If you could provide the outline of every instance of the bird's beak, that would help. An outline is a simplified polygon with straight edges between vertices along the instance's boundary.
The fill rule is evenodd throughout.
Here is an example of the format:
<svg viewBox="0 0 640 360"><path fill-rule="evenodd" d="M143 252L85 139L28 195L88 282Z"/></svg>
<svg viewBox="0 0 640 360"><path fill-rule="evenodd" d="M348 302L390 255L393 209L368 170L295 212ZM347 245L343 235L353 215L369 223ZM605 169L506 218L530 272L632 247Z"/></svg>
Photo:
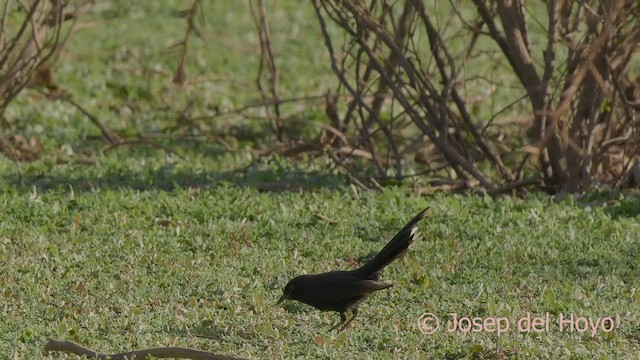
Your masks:
<svg viewBox="0 0 640 360"><path fill-rule="evenodd" d="M285 293L285 294L282 295L277 302L276 305L280 304L281 302L285 300L290 299L290 295Z"/></svg>

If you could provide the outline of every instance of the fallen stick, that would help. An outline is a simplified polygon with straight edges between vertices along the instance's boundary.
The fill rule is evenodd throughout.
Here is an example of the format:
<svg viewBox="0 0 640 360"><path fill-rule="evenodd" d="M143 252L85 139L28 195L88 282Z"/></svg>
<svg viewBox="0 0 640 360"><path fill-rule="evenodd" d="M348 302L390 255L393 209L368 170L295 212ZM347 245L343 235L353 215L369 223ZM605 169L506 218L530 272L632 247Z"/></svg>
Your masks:
<svg viewBox="0 0 640 360"><path fill-rule="evenodd" d="M102 354L69 340L56 340L48 337L48 341L45 346L45 351L52 352L62 352L71 353L80 356L85 356L91 359L127 360L138 359L144 359L148 356L152 356L158 358L181 358L197 360L245 360L247 359L224 355L220 355L205 351L190 348L178 347L172 347L152 348L114 354Z"/></svg>

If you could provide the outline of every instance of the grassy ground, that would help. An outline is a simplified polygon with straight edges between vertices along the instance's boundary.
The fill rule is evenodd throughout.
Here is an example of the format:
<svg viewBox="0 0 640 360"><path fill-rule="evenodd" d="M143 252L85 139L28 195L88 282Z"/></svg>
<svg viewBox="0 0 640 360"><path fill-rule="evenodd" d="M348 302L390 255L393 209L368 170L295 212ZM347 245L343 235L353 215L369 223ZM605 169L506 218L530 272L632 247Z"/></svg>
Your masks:
<svg viewBox="0 0 640 360"><path fill-rule="evenodd" d="M501 358L502 354L516 358L632 358L640 349L638 342L640 298L638 291L640 235L637 220L640 204L636 199L619 199L606 206L579 206L568 200L557 205L545 197L523 200L454 196L416 197L399 188L376 194L349 189L322 189L301 193L266 193L222 184L209 188L178 188L168 191L149 186L145 191L134 190L125 181L116 186L103 185L91 188L56 187L46 190L30 185L3 186L0 201L0 261L2 314L4 321L0 323L0 352L19 359L39 357L46 336L71 339L107 352L164 345L182 345L253 358L389 358ZM433 207L432 215L419 226L423 235L406 257L391 266L383 276L397 285L372 297L351 329L338 335L327 330L338 315L320 312L295 302L273 307L285 283L296 274L351 267L371 256L406 221L427 203ZM515 328L499 337L494 333L450 333L442 329L431 335L421 334L415 322L426 311L439 316L443 324L455 313L473 317L507 317ZM595 318L620 316L613 332L559 332L559 313ZM548 334L518 333L514 323L528 312L537 315L551 314ZM214 335L217 340L195 338L193 334ZM335 224L318 218L318 214L337 220Z"/></svg>
<svg viewBox="0 0 640 360"><path fill-rule="evenodd" d="M47 336L73 340L107 353L157 346L188 346L255 359L286 358L450 358L536 358L613 359L636 358L640 348L640 225L640 198L599 193L555 203L546 195L534 195L527 201L508 197L495 200L479 196L439 195L419 197L402 187L364 193L339 175L321 175L328 165L321 160L300 165L275 157L259 160L244 150L240 132L237 152L224 151L218 144L178 142L170 144L183 158L153 148L125 147L101 154L96 129L74 108L27 91L6 111L3 132L37 135L45 146L40 160L28 165L0 158L0 352L13 359L47 358L41 351ZM257 68L255 32L244 1L206 1L205 42L194 40L186 70L191 82L181 89L170 83L178 55L166 48L182 38L184 21L176 16L189 2L186 1L99 2L86 20L97 21L74 37L56 69L56 84L71 92L77 101L115 130L149 132L173 126L190 100L194 116L245 106L259 98L254 85ZM373 255L411 216L428 204L433 214L419 226L423 235L404 258L391 265L383 275L396 286L372 296L348 331L338 334L327 331L338 316L295 303L273 306L287 281L295 275L355 266ZM319 95L334 85L310 7L293 1L280 1L271 13L283 79L283 95ZM443 329L454 313L475 318L505 317L513 327L506 334L449 332ZM559 331L559 314L591 319L615 317L614 331ZM517 321L527 314L550 317L549 330L542 333L518 332ZM432 335L422 334L416 321L424 312L439 316L442 327ZM240 123L258 132L237 118L215 118L204 125L225 130ZM262 192L284 187L305 192ZM215 339L197 338L195 334L209 335Z"/></svg>

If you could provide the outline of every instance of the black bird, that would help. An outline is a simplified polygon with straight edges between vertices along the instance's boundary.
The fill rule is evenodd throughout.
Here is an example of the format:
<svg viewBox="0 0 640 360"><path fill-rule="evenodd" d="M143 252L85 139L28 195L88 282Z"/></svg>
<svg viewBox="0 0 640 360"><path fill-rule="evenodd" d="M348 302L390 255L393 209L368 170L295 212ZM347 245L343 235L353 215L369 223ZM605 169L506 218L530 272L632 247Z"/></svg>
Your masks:
<svg viewBox="0 0 640 360"><path fill-rule="evenodd" d="M397 233L378 254L358 269L347 271L334 271L318 274L298 276L291 280L284 289L283 295L279 298L277 305L286 299L296 300L314 307L323 311L335 311L340 313L341 320L330 329L344 330L358 315L358 307L373 292L392 287L392 283L378 282L384 268L407 251L417 234L416 224L428 214L429 206L418 214ZM347 314L351 310L352 316L347 322Z"/></svg>

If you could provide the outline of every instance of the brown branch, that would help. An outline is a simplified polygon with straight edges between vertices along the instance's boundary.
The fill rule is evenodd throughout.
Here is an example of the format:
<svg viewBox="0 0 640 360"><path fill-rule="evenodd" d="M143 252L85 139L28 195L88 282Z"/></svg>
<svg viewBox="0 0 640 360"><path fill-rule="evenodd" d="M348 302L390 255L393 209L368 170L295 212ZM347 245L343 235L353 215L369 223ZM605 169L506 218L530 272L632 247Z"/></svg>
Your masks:
<svg viewBox="0 0 640 360"><path fill-rule="evenodd" d="M338 221L323 214L319 212L316 212L314 215L316 218L324 221L329 224L336 224L340 223Z"/></svg>
<svg viewBox="0 0 640 360"><path fill-rule="evenodd" d="M538 154L546 145L555 132L554 130L560 118L570 107L572 99L579 89L588 74L589 70L604 46L610 34L611 26L614 24L609 23L604 26L602 31L594 41L592 41L587 51L580 56L577 62L580 64L576 71L568 77L567 84L561 95L559 104L554 109L542 114L549 116L552 120L548 125L543 137L533 147L527 147L527 151L531 151Z"/></svg>
<svg viewBox="0 0 640 360"><path fill-rule="evenodd" d="M522 179L515 181L513 181L503 186L497 188L487 193L492 196L495 196L507 193L529 186L540 184L541 180L540 176L533 176L533 177Z"/></svg>
<svg viewBox="0 0 640 360"><path fill-rule="evenodd" d="M6 2L3 11L0 27L0 69L3 69L3 73L0 77L0 115L8 105L31 81L34 73L39 70L48 62L56 58L70 37L74 33L76 23L66 28L66 35L61 39L63 23L69 20L75 20L87 11L93 4L94 0L86 0L77 6L73 12L65 13L70 1L47 1L35 0L28 7L20 1L17 2L25 13L25 17L20 28L9 40L5 42L7 19L7 14L11 9L11 1Z"/></svg>
<svg viewBox="0 0 640 360"><path fill-rule="evenodd" d="M0 20L0 29L6 29L7 17L9 10L11 6L11 0L6 0L6 1L3 8L2 15L2 16ZM3 52L5 44L5 31L1 31L3 32L0 32L0 53ZM4 62L0 61L0 65Z"/></svg>
<svg viewBox="0 0 640 360"><path fill-rule="evenodd" d="M430 12L431 6L418 0L326 1L312 0L333 71L340 81L336 93L350 95L345 115L337 115L336 106L327 114L331 122L351 143L346 143L333 135L333 141L357 149L366 149L380 174L386 174L395 164L397 177L402 178L404 157L421 147L419 163L432 166L431 160L449 167L468 189L480 186L489 193L509 192L531 184L555 191L572 190L571 185L589 178L599 179L598 161L595 157L608 139L621 138L615 145L626 162L637 148L623 129L637 129L637 114L633 111L640 88L623 71L636 55L640 34L637 24L638 7L629 1L605 2L591 9L588 2L577 0L550 0L546 2L546 24L526 9L524 0L474 0L479 18L472 22L466 21L458 9L458 2L448 1L462 23L462 31L455 27L456 15L443 22ZM517 83L490 84L518 89L508 105L483 122L478 121L476 108L487 96L475 96L474 81L485 81L482 74L464 75L468 68L473 74L477 57L496 59L490 44L476 42L480 35L489 35L502 51L498 63L506 59ZM515 124L495 126L499 115L526 97L531 105L530 120L519 127ZM528 17L546 31L546 43L530 43ZM345 160L355 158L353 153L343 156L336 150L341 147L333 144L329 148L338 159L331 170L339 166L354 167ZM567 66L558 68L555 62L559 53L568 57ZM464 50L450 42L466 35ZM334 36L326 22L331 22L342 32ZM344 39L342 47L333 48L333 39ZM536 169L541 177L522 178ZM533 63L538 52L542 53L542 64ZM526 95L518 100L520 89L525 89ZM423 134L416 137L411 124ZM523 154L517 150L528 143ZM422 154L431 154L431 158L424 160ZM497 96L493 87L488 96ZM494 99L496 105L505 99Z"/></svg>
<svg viewBox="0 0 640 360"><path fill-rule="evenodd" d="M100 353L69 340L58 340L49 338L44 348L46 352L61 352L73 354L80 356L85 356L92 359L96 358L102 360L112 360L143 359L152 356L156 358L178 358L198 360L246 360L246 359L230 356L217 354L206 351L196 349L181 347L166 347L152 348L119 353L115 354L108 354Z"/></svg>
<svg viewBox="0 0 640 360"><path fill-rule="evenodd" d="M257 11L254 7L253 0L249 0L249 4L252 16L259 36L260 46L260 61L256 83L260 91L263 102L269 101L269 97L262 83L262 75L265 65L268 69L269 73L268 77L270 97L272 99L275 113L275 129L276 135L279 141L284 141L283 125L281 122L281 113L279 100L280 98L279 72L277 68L273 51L270 31L267 18L266 8L263 0L257 0Z"/></svg>
<svg viewBox="0 0 640 360"><path fill-rule="evenodd" d="M172 82L178 85L183 85L186 81L186 73L184 69L188 48L188 42L191 35L194 34L203 39L198 28L197 28L195 20L201 9L202 5L202 0L194 0L190 8L187 9L180 12L178 16L186 18L187 27L183 39L179 42L169 47L169 48L180 47L181 49L180 58Z"/></svg>
<svg viewBox="0 0 640 360"><path fill-rule="evenodd" d="M204 120L210 120L225 116L238 114L242 114L246 111L252 109L261 108L265 108L269 106L282 105L282 104L299 102L310 101L319 101L325 99L325 95L311 95L305 96L288 98L272 99L268 99L265 101L261 101L257 103L245 105L236 109L229 110L215 113L216 114L197 116L190 118L191 121Z"/></svg>
<svg viewBox="0 0 640 360"><path fill-rule="evenodd" d="M414 0L419 10L419 14L427 30L431 44L432 52L441 76L445 82L445 86L443 91L444 97L443 102L446 102L448 95L452 96L465 126L472 135L476 143L481 150L487 157L506 181L512 181L514 177L503 163L499 156L493 153L487 144L484 137L473 122L462 97L459 92L452 86L457 76L457 71L455 68L455 62L450 54L444 41L432 23L422 3L418 0ZM446 61L440 56L440 51L445 55ZM447 63L450 68L448 73L446 67ZM442 109L448 109L443 103ZM442 118L446 118L443 113Z"/></svg>
<svg viewBox="0 0 640 360"><path fill-rule="evenodd" d="M170 153L178 157L183 160L186 160L183 156L177 153L177 152L166 146L146 139L128 139L122 140L121 138L120 142L112 144L106 147L102 150L104 154L108 152L123 146L136 145L140 145L140 144L152 146L163 150L168 153Z"/></svg>
<svg viewBox="0 0 640 360"><path fill-rule="evenodd" d="M0 115L9 103L28 84L34 71L54 53L62 22L51 24L43 20L36 21L34 18L41 3L41 0L35 0L29 9L25 9L26 16L18 33L9 43L8 47L3 49L4 54L0 54L0 68L5 69L0 78ZM57 19L62 19L63 6L58 6L54 0L52 8L46 11L46 18ZM52 30L54 35L47 52L44 50L42 44ZM21 45L23 35L27 38ZM30 27L31 31L27 31Z"/></svg>
<svg viewBox="0 0 640 360"><path fill-rule="evenodd" d="M51 93L46 93L47 95L60 100L65 101L72 105L76 108L82 113L89 118L92 123L99 128L104 139L108 141L111 145L116 145L123 142L122 138L103 124L101 120L89 112L83 107L76 102L67 94L58 95Z"/></svg>
<svg viewBox="0 0 640 360"><path fill-rule="evenodd" d="M410 104L400 88L391 78L390 74L384 72L384 65L380 63L376 54L368 45L365 40L354 31L350 31L354 39L367 54L370 62L376 71L386 82L392 90L395 98L422 132L426 135L435 143L446 158L453 164L454 168L458 166L480 182L488 191L494 188L492 181L485 176L473 163L463 156L453 147L447 143L445 134L441 130L439 135L423 121L424 117ZM427 91L435 93L432 84L419 76L416 70L407 59L393 37L384 30L359 2L344 1L340 4L361 21L360 26L366 26L367 30L376 34L391 51L390 57L397 56L400 67L404 70L404 74L409 78L409 86L413 85L416 90L422 92L421 97L425 109L429 115L429 119L438 119L440 114L429 104ZM325 38L325 44L330 43L320 9L321 5L319 0L314 0L313 4L321 24L322 33ZM348 27L344 29L349 31Z"/></svg>

